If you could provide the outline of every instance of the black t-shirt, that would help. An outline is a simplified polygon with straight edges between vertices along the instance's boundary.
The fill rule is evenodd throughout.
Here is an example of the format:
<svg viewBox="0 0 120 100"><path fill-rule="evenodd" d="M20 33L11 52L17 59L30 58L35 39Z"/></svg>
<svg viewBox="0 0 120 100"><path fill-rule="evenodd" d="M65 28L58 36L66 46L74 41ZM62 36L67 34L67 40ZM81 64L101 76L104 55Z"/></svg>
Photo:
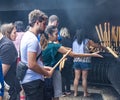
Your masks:
<svg viewBox="0 0 120 100"><path fill-rule="evenodd" d="M2 64L6 64L10 65L10 68L4 78L7 84L10 85L11 88L15 87L16 76L16 72L17 58L17 51L12 41L5 37L3 37L0 41L0 58L2 62Z"/></svg>
<svg viewBox="0 0 120 100"><path fill-rule="evenodd" d="M62 39L60 43L63 44L61 45L67 47L72 48L72 39L68 38L62 37ZM69 63L72 62L73 58L69 56L67 56L67 61L69 61Z"/></svg>

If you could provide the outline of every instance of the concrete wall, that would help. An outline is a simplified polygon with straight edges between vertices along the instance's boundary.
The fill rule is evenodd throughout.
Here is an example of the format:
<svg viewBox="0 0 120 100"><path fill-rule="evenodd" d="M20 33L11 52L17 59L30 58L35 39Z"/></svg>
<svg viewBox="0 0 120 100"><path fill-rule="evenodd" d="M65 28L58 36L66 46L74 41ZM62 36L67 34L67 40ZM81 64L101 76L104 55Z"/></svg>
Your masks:
<svg viewBox="0 0 120 100"><path fill-rule="evenodd" d="M120 25L120 11L119 13L120 5L120 0L1 0L0 3L0 20L3 22L9 22L17 20L23 20L27 25L27 16L30 11L34 9L39 9L45 12L49 15L54 14L58 15L60 18L60 27L65 26L69 27L70 29L74 30L77 28L81 28L79 27L84 26L93 31L94 30L94 26L100 24L100 23L109 22L113 24L111 25Z"/></svg>

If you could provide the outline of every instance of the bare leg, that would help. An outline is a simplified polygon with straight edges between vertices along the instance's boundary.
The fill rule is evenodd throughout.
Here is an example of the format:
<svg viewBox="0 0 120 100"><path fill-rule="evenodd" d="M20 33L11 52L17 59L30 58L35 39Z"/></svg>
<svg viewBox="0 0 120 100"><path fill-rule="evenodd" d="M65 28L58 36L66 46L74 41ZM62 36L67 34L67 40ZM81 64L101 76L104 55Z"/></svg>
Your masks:
<svg viewBox="0 0 120 100"><path fill-rule="evenodd" d="M25 100L25 93L22 86L21 85L22 90L20 92L20 100Z"/></svg>
<svg viewBox="0 0 120 100"><path fill-rule="evenodd" d="M74 86L74 96L77 96L78 88L79 81L81 73L81 70L76 70L75 68L75 73Z"/></svg>
<svg viewBox="0 0 120 100"><path fill-rule="evenodd" d="M84 92L84 96L88 96L87 85L87 79L88 71L87 70L83 70L82 73L82 84Z"/></svg>
<svg viewBox="0 0 120 100"><path fill-rule="evenodd" d="M4 100L3 99L0 95L0 100Z"/></svg>

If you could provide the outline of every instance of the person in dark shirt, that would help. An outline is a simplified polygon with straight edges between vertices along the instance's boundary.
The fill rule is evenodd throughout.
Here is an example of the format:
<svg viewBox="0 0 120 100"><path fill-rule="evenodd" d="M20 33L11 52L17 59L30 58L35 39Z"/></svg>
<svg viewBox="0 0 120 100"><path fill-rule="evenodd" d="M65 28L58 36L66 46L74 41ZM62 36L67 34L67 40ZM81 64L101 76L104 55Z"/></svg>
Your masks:
<svg viewBox="0 0 120 100"><path fill-rule="evenodd" d="M72 77L72 72L73 58L69 56L67 56L67 60L65 62L64 67L61 72L62 78L62 88L63 96L68 95L72 94L71 93L70 86L70 81ZM67 47L72 48L72 39L70 38L70 34L67 28L61 28L60 32L61 38L62 38L60 43L63 44L61 45Z"/></svg>
<svg viewBox="0 0 120 100"><path fill-rule="evenodd" d="M4 81L2 69L2 63L0 59L0 100L2 100L4 93Z"/></svg>
<svg viewBox="0 0 120 100"><path fill-rule="evenodd" d="M10 99L8 100L17 100L17 95L19 90L18 89L18 85L17 87L16 81L18 81L16 77L16 72L17 56L17 51L12 41L8 38L2 35L1 31L0 33L0 57L2 64L2 68L5 82L10 86L9 95L10 93Z"/></svg>

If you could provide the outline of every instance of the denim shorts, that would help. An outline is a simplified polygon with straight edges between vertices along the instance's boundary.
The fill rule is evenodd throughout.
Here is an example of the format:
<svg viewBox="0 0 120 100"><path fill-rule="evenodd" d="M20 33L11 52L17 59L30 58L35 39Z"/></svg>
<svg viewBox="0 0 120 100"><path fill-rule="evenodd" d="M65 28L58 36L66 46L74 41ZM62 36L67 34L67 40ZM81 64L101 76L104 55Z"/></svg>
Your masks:
<svg viewBox="0 0 120 100"><path fill-rule="evenodd" d="M74 62L73 67L75 69L86 70L90 70L92 66L91 67L91 63L81 62Z"/></svg>

